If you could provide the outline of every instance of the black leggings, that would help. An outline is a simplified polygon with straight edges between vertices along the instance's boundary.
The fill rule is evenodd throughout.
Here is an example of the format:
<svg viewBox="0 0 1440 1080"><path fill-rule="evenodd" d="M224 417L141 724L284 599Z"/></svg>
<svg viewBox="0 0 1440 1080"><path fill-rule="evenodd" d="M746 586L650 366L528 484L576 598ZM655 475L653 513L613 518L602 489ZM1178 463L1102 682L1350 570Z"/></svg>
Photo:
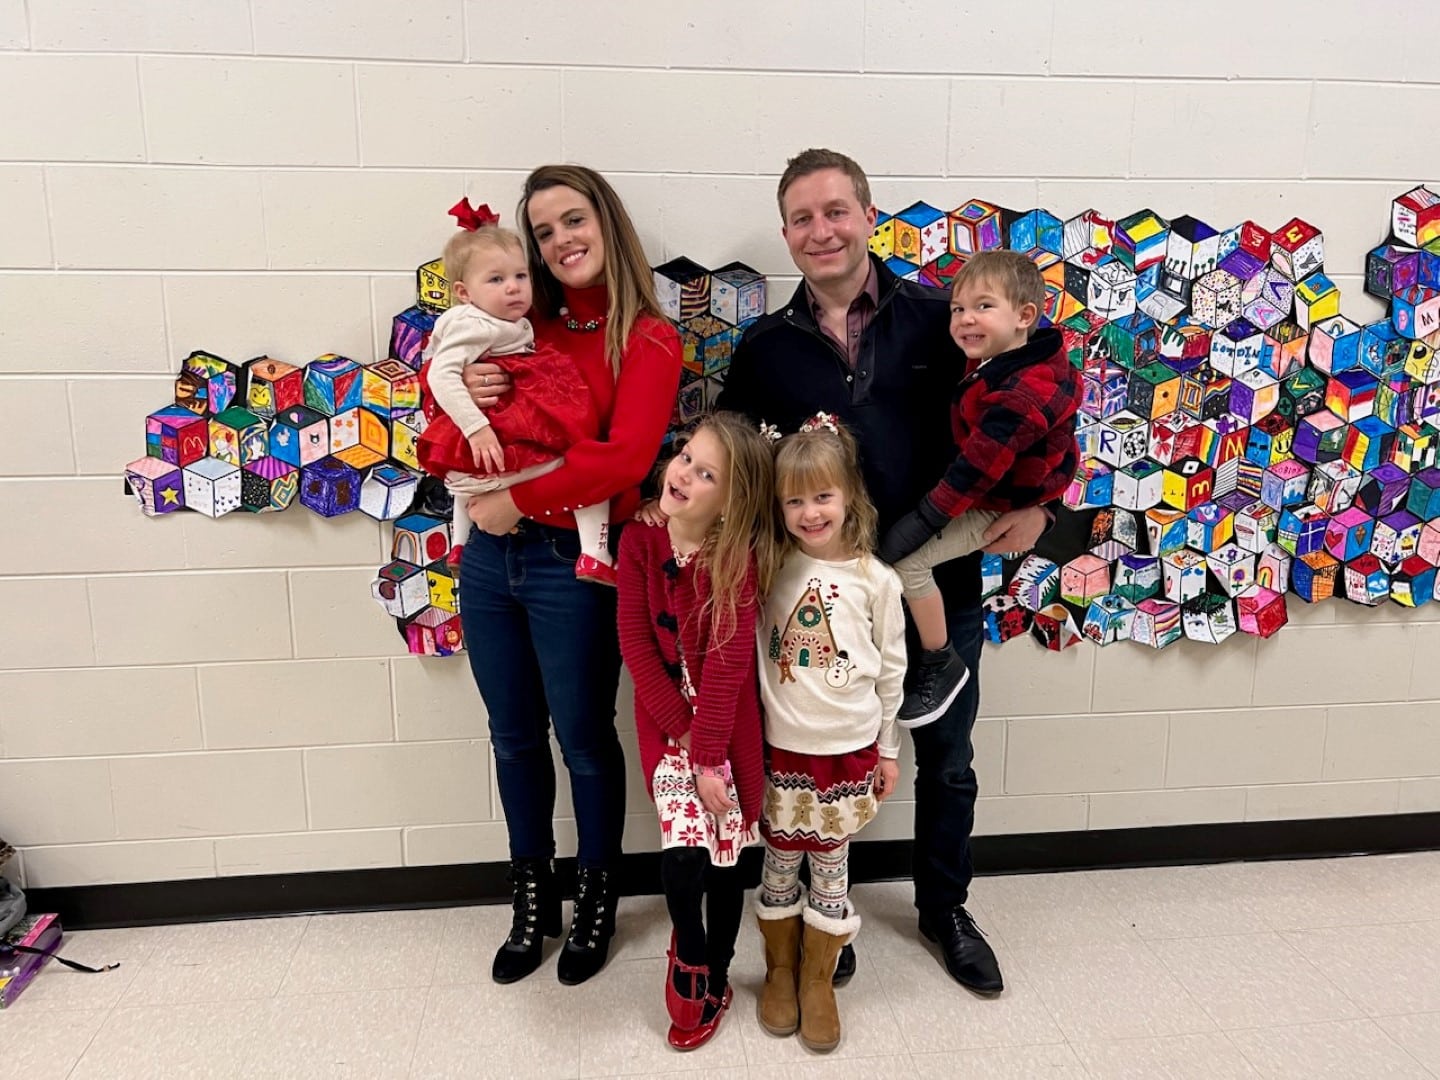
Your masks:
<svg viewBox="0 0 1440 1080"><path fill-rule="evenodd" d="M712 994L721 993L726 984L743 913L744 888L738 867L718 868L711 864L709 853L705 848L668 848L661 853L661 878L668 908L676 933L676 947L680 960L689 965L707 964L710 970L709 988ZM705 902L705 916L702 920L702 897Z"/></svg>

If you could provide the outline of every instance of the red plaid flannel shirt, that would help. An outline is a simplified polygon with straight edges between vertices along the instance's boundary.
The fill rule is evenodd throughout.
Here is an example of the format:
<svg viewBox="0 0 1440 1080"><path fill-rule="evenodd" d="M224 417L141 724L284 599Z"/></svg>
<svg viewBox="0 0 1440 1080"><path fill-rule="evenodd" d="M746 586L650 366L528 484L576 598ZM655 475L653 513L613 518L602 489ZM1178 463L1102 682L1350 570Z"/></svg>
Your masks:
<svg viewBox="0 0 1440 1080"><path fill-rule="evenodd" d="M1061 496L1080 464L1074 428L1082 394L1081 376L1068 361L1059 331L1049 328L1037 331L1024 346L988 360L961 380L952 409L952 427L958 455L938 485L926 497L926 502L948 520L972 508L1003 512L1035 506Z"/></svg>

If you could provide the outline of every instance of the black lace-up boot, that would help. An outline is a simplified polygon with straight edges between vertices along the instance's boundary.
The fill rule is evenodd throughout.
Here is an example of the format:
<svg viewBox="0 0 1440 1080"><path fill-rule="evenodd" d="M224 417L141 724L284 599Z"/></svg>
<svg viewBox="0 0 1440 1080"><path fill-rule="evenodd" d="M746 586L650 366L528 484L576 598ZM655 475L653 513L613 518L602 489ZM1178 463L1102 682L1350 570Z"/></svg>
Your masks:
<svg viewBox="0 0 1440 1080"><path fill-rule="evenodd" d="M572 985L583 983L599 971L606 963L610 941L614 934L617 899L613 871L583 867L578 870L578 885L571 928L558 961L558 978L561 983Z"/></svg>
<svg viewBox="0 0 1440 1080"><path fill-rule="evenodd" d="M512 861L510 875L513 884L512 925L506 941L496 953L492 967L492 977L497 983L506 984L518 981L536 970L541 963L544 937L558 937L562 932L560 902L550 862L546 860Z"/></svg>

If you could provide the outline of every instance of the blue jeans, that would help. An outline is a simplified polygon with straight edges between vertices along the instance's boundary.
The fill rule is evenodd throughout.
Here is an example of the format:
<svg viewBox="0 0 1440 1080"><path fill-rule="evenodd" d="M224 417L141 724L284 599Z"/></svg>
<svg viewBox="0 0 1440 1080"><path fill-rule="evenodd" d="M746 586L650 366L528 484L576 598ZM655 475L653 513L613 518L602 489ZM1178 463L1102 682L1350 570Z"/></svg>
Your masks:
<svg viewBox="0 0 1440 1080"><path fill-rule="evenodd" d="M965 903L973 873L970 845L978 787L973 765L972 732L978 709L980 690L979 666L982 636L981 609L977 606L953 610L947 607L947 623L953 647L972 672L969 680L944 716L930 724L911 731L916 750L915 813L913 869L916 908L924 912L940 911Z"/></svg>
<svg viewBox="0 0 1440 1080"><path fill-rule="evenodd" d="M463 552L459 587L463 630L471 669L488 713L499 791L507 825L511 859L548 859L554 856L555 769L548 735L552 720L569 775L579 841L580 866L607 867L619 861L625 812L625 761L615 728L615 704L620 666L614 589L577 580L573 574L580 543L575 532L522 521L517 533L499 537L473 530Z"/></svg>

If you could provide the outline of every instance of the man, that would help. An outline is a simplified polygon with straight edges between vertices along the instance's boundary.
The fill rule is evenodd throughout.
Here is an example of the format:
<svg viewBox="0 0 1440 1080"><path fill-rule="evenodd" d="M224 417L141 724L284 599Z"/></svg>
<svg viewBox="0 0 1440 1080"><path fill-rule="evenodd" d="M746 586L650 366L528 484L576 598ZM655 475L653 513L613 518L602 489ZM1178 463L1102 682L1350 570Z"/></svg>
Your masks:
<svg viewBox="0 0 1440 1080"><path fill-rule="evenodd" d="M954 457L948 414L952 388L965 370L966 360L949 335L949 293L895 277L867 248L877 218L864 172L851 158L834 151L811 148L789 161L778 187L782 234L804 280L786 307L757 321L739 343L717 405L792 431L818 410L836 414L858 438L867 487L879 513L881 535L936 483ZM974 674L941 718L913 731L917 762L913 871L920 932L940 945L948 972L961 984L979 993L997 994L1004 986L995 956L964 906L973 872L969 845L977 788L970 735L978 708L981 629L979 553L937 568L952 645ZM1047 511L1034 508L1005 514L987 532L989 551L1007 552L1031 548L1048 523ZM837 978L853 971L854 957L843 956Z"/></svg>

